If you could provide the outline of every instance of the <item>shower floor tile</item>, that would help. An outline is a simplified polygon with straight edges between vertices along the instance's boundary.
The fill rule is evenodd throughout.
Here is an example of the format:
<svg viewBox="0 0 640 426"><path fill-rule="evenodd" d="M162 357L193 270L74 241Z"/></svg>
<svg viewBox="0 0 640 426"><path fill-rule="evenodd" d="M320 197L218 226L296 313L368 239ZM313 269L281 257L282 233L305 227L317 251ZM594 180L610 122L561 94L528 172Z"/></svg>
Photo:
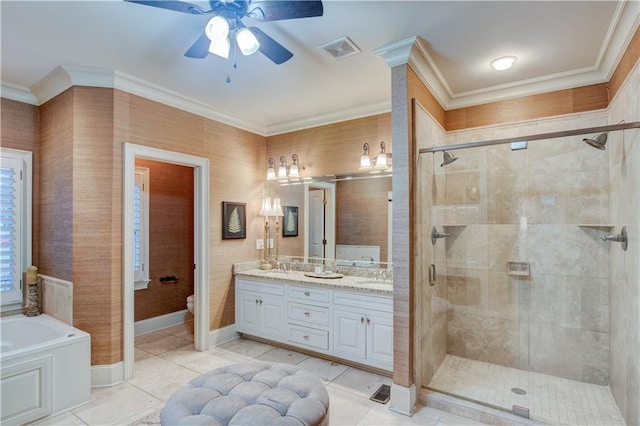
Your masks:
<svg viewBox="0 0 640 426"><path fill-rule="evenodd" d="M608 387L589 384L548 375L511 368L480 361L471 360L451 355L447 355L428 386L432 389L510 411L514 405L529 409L531 419L558 425L625 425ZM513 392L512 388L524 390L526 394L520 395Z"/></svg>

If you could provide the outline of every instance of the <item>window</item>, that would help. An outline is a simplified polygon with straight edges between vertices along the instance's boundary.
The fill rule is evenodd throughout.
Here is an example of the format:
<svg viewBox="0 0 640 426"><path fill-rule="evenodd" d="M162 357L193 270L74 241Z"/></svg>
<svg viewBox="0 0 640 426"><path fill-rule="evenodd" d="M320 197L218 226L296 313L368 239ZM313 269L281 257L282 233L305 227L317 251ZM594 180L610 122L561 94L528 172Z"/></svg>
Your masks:
<svg viewBox="0 0 640 426"><path fill-rule="evenodd" d="M32 156L31 152L2 148L0 152L0 290L2 310L19 309L22 304L22 279L23 273L31 262L31 236Z"/></svg>
<svg viewBox="0 0 640 426"><path fill-rule="evenodd" d="M148 248L149 224L149 168L136 167L135 171L134 196L134 200L133 207L134 211L133 228L133 248L134 286L135 290L147 288L149 281L149 252Z"/></svg>

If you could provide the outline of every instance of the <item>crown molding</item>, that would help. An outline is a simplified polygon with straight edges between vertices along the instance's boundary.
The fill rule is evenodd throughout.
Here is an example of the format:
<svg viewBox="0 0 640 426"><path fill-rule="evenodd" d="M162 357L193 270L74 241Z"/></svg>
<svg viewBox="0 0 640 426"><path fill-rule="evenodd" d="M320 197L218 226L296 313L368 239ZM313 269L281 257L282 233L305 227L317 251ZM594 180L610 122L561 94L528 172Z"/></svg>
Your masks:
<svg viewBox="0 0 640 426"><path fill-rule="evenodd" d="M281 123L268 127L265 135L267 137L299 130L350 120L391 112L391 100L359 106L351 108L335 111L328 114L320 115L316 115L312 117Z"/></svg>
<svg viewBox="0 0 640 426"><path fill-rule="evenodd" d="M2 82L2 96L11 99L35 105L41 105L73 86L111 88L119 90L205 117L244 130L264 136L267 132L264 128L248 122L236 119L215 109L204 103L166 89L130 75L111 69L72 66L64 65L58 67L30 88L23 87Z"/></svg>
<svg viewBox="0 0 640 426"><path fill-rule="evenodd" d="M3 98L9 99L20 102L33 105L38 105L37 99L29 89L25 87L6 82L0 82L0 96Z"/></svg>
<svg viewBox="0 0 640 426"><path fill-rule="evenodd" d="M640 23L640 1L626 1L619 4L607 36L595 64L589 67L569 72L555 74L533 79L524 80L473 91L454 93L450 86L431 57L424 41L418 37L407 39L378 48L373 51L384 58L390 67L406 64L412 68L423 83L445 110L449 110L516 98L606 82L610 80Z"/></svg>

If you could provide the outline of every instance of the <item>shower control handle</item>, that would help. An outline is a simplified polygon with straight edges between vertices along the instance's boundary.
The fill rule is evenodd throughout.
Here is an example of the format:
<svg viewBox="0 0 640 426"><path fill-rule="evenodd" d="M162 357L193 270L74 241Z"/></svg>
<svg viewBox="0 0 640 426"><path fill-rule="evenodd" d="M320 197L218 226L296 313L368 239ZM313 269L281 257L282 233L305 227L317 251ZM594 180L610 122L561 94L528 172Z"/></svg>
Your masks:
<svg viewBox="0 0 640 426"><path fill-rule="evenodd" d="M447 233L442 233L438 232L436 227L434 226L433 225L431 235L431 239L432 245L435 245L437 239L449 237L451 235Z"/></svg>
<svg viewBox="0 0 640 426"><path fill-rule="evenodd" d="M603 241L607 241L618 242L622 243L622 246L623 250L627 250L628 241L628 237L627 233L626 226L623 226L620 234L603 235L602 237L601 237Z"/></svg>

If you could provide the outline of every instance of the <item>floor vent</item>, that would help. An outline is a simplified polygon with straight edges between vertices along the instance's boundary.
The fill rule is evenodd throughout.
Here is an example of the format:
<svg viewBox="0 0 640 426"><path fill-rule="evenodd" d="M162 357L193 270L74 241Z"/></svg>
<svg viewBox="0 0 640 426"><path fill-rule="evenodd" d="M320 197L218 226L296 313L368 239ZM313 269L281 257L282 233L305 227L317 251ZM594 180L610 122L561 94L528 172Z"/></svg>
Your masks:
<svg viewBox="0 0 640 426"><path fill-rule="evenodd" d="M513 414L524 418L529 419L529 409L521 406L513 405L512 410Z"/></svg>
<svg viewBox="0 0 640 426"><path fill-rule="evenodd" d="M333 57L337 59L341 59L361 53L361 51L347 36L331 41L320 46L319 47L327 52Z"/></svg>
<svg viewBox="0 0 640 426"><path fill-rule="evenodd" d="M389 401L390 397L390 387L391 386L382 384L378 389L370 398L370 400L383 404L385 404Z"/></svg>

